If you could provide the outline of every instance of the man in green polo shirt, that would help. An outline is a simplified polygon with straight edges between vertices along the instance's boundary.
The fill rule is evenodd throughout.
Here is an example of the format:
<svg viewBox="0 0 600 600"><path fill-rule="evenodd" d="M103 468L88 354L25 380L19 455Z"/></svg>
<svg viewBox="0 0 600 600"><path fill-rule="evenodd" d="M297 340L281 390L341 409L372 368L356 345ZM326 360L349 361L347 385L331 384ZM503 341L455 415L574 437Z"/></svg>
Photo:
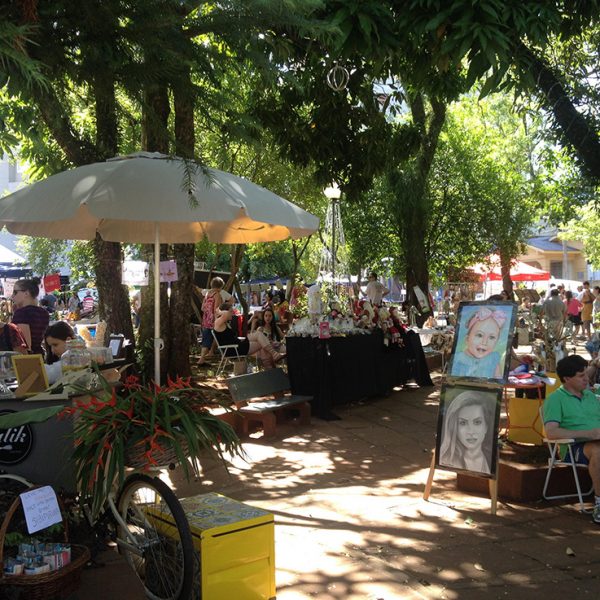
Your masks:
<svg viewBox="0 0 600 600"><path fill-rule="evenodd" d="M588 388L587 362L582 356L570 355L559 361L556 370L562 386L545 399L543 409L545 430L548 439L573 438L577 441L573 448L576 462L587 462L595 493L595 506L593 512L593 521L600 524L600 402Z"/></svg>

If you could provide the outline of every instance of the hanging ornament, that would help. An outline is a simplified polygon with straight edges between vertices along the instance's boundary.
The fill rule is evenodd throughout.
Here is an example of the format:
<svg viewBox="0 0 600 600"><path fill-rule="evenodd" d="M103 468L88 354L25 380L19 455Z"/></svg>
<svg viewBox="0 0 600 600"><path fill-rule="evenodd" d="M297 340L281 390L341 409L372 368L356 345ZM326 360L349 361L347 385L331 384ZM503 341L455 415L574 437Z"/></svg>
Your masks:
<svg viewBox="0 0 600 600"><path fill-rule="evenodd" d="M341 66L336 63L329 71L327 75L327 83L332 90L337 91L341 91L345 89L348 85L350 76L349 72L346 68Z"/></svg>

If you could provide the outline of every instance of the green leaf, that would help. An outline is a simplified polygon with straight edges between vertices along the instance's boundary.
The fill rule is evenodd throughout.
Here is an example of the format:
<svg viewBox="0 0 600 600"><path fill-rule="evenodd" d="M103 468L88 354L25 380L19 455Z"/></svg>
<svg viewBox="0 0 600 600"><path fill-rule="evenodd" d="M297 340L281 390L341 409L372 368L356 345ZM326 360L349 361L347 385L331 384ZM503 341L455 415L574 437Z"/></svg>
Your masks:
<svg viewBox="0 0 600 600"><path fill-rule="evenodd" d="M55 416L64 409L64 405L58 406L48 407L17 412L0 415L0 430L32 423L39 423L44 422Z"/></svg>

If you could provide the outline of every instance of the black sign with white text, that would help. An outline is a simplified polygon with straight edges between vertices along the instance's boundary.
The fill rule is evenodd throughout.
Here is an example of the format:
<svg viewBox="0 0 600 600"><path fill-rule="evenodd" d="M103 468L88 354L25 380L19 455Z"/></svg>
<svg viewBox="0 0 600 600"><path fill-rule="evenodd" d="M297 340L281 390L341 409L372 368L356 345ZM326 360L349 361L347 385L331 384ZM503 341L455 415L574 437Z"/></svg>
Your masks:
<svg viewBox="0 0 600 600"><path fill-rule="evenodd" d="M0 465L13 465L18 464L25 460L29 455L33 446L33 431L29 425L20 425L20 426L4 429L0 429ZM17 412L12 410L0 410L0 414Z"/></svg>

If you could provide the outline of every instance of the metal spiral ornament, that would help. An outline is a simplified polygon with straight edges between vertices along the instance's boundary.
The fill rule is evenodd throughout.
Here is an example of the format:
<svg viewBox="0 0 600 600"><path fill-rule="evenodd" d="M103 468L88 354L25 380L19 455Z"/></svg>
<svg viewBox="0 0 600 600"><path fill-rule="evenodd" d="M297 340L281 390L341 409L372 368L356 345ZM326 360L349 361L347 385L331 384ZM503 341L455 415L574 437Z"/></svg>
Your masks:
<svg viewBox="0 0 600 600"><path fill-rule="evenodd" d="M341 91L345 89L349 83L350 75L349 71L345 67L335 64L329 71L327 75L327 83L329 87L335 91Z"/></svg>

